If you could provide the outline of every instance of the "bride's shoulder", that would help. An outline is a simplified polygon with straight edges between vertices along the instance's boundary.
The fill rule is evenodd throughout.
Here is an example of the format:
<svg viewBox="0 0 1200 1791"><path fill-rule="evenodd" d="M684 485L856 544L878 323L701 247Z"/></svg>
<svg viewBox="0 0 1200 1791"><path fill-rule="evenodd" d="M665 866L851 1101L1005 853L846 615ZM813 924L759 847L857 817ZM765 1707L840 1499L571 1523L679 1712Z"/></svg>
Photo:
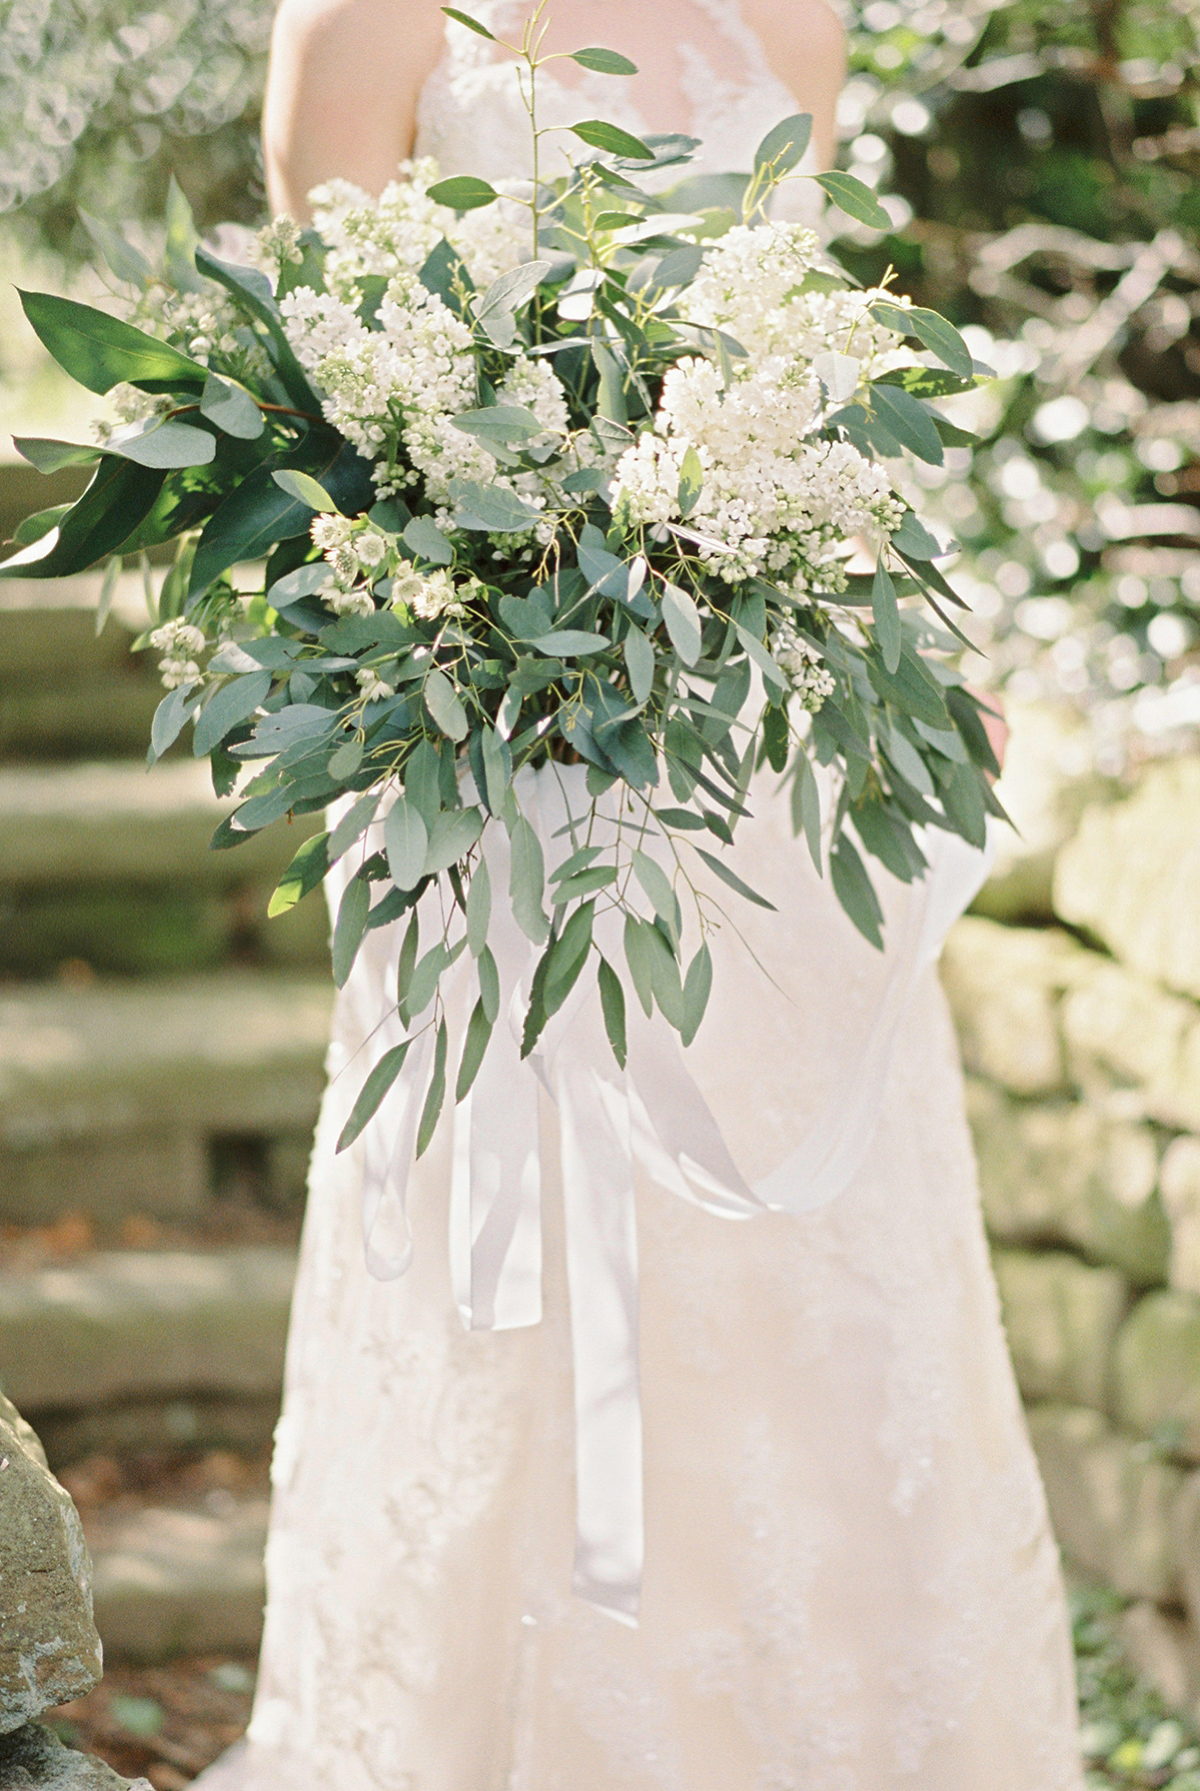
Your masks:
<svg viewBox="0 0 1200 1791"><path fill-rule="evenodd" d="M828 0L741 0L741 9L746 19L769 50L783 57L795 54L843 54L847 34L836 9Z"/></svg>
<svg viewBox="0 0 1200 1791"><path fill-rule="evenodd" d="M283 42L298 46L333 40L362 39L373 41L378 49L438 45L444 34L445 19L436 0L280 0L275 16L274 37L276 48Z"/></svg>

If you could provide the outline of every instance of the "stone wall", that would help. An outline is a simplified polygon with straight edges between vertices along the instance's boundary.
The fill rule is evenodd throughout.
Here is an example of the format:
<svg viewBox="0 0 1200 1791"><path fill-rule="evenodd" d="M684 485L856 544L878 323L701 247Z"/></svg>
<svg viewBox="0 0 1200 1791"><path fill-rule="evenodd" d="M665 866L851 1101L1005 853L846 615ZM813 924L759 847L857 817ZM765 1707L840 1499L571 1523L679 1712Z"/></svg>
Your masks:
<svg viewBox="0 0 1200 1791"><path fill-rule="evenodd" d="M1200 1716L1200 758L1154 765L1127 794L1064 785L1031 819L1029 849L1010 858L974 913L961 921L948 942L943 975L959 1028L987 1222L1012 1353L1057 1532L1067 1559L1132 1601L1123 1623L1134 1659L1174 1703Z"/></svg>

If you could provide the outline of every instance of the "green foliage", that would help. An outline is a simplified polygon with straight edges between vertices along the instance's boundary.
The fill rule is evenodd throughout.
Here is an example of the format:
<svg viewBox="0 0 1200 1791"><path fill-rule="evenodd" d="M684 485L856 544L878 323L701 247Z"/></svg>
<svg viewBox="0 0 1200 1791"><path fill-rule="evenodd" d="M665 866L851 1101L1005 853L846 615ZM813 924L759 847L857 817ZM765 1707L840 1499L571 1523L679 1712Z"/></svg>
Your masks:
<svg viewBox="0 0 1200 1791"><path fill-rule="evenodd" d="M894 223L883 235L847 227L835 248L866 282L895 266L899 289L953 317L973 353L1001 376L974 396L939 407L986 438L977 454L943 433L945 464L917 470L924 510L964 545L952 579L976 612L966 628L985 656L970 667L978 677L1007 681L1014 694L1073 700L1091 712L1100 766L1116 772L1129 754L1192 740L1200 709L1192 689L1200 637L1200 264L1195 253L1200 165L1200 10L1192 0L1120 0L1095 8L1050 0L944 6L893 0L861 8L840 115L845 166L879 191Z"/></svg>

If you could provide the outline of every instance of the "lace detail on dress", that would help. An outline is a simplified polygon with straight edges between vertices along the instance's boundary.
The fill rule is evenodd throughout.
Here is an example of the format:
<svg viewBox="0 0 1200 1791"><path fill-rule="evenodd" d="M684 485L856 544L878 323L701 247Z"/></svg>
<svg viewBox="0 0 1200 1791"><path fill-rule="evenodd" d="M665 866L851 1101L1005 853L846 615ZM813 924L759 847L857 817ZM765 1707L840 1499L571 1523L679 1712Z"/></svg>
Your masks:
<svg viewBox="0 0 1200 1791"><path fill-rule="evenodd" d="M688 168L665 171L658 184L670 186L685 174L750 170L755 147L771 124L795 111L795 101L769 68L759 40L746 24L734 0L673 0L673 11L684 21L676 34L678 87L688 131L702 140L702 149ZM498 46L450 22L445 55L423 90L418 111L418 152L434 156L444 174L474 172L494 180L529 172L529 125L517 85L516 63ZM539 115L546 124L567 125L584 116L601 116L637 134L664 128L659 118L648 117L634 97L638 84L576 68L568 81L550 66L538 76ZM513 37L529 10L524 0L480 0L473 13L499 37ZM573 23L570 2L555 7L556 20L564 29ZM595 23L580 21L577 42L589 41ZM818 188L811 188L812 208L819 202Z"/></svg>

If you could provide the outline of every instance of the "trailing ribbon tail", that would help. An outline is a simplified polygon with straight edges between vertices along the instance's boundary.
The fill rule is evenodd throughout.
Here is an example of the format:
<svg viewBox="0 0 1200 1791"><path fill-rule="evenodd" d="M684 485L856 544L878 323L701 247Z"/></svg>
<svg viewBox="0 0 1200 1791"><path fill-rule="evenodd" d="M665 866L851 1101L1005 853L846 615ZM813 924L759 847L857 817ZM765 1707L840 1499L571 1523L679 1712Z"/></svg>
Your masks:
<svg viewBox="0 0 1200 1791"><path fill-rule="evenodd" d="M559 1109L576 1422L577 1524L574 1589L578 1595L630 1625L637 1622L644 1553L642 1437L638 1358L638 1269L629 1101L622 1076L603 1073L586 1048L560 1051L553 1067L553 1084Z"/></svg>

